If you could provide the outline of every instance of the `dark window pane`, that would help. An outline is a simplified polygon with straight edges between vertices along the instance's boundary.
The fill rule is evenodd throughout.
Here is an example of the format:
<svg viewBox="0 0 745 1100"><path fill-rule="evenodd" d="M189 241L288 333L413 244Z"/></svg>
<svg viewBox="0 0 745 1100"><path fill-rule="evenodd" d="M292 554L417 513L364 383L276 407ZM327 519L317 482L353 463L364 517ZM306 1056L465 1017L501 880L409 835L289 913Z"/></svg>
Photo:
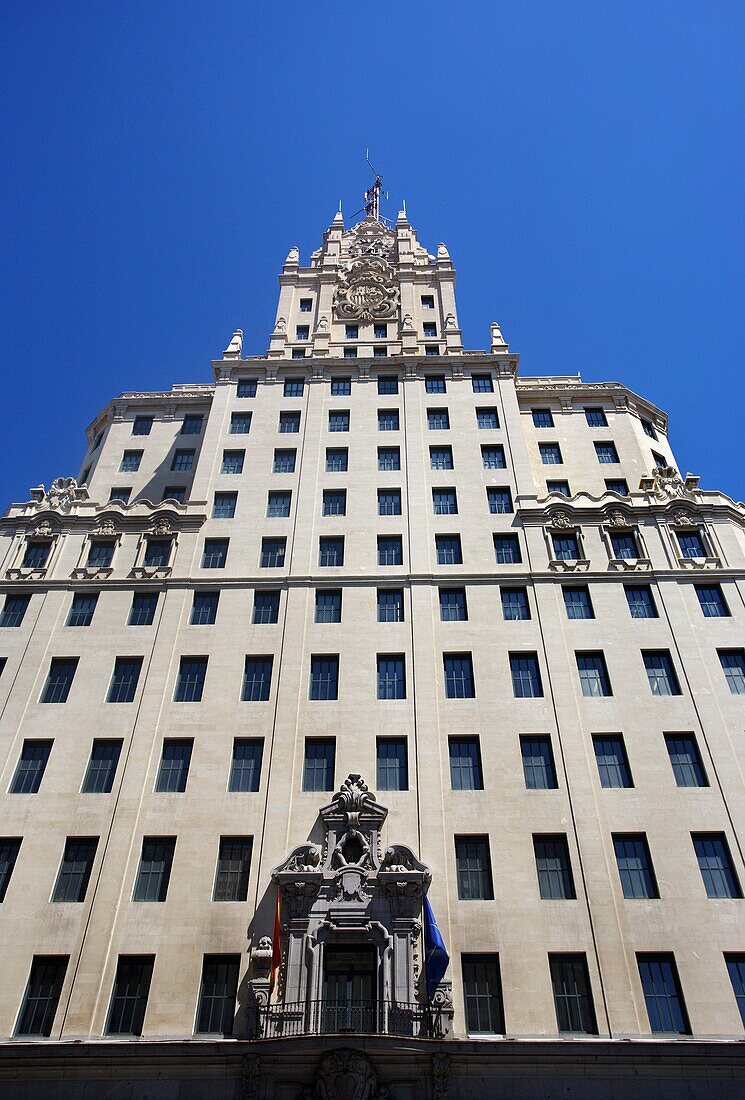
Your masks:
<svg viewBox="0 0 745 1100"><path fill-rule="evenodd" d="M341 567L344 563L344 537L321 537L319 540L319 567Z"/></svg>
<svg viewBox="0 0 745 1100"><path fill-rule="evenodd" d="M240 959L239 955L217 955L204 957L200 991L197 1027L197 1032L203 1034L230 1036L233 1032Z"/></svg>
<svg viewBox="0 0 745 1100"><path fill-rule="evenodd" d="M533 425L538 428L549 428L554 426L553 417L550 409L541 408L539 409L532 409L532 415Z"/></svg>
<svg viewBox="0 0 745 1100"><path fill-rule="evenodd" d="M475 698L475 686L473 672L472 658L470 654L443 654L445 681L445 692L447 698Z"/></svg>
<svg viewBox="0 0 745 1100"><path fill-rule="evenodd" d="M204 657L182 657L181 659L174 700L178 702L201 702L206 676L208 658Z"/></svg>
<svg viewBox="0 0 745 1100"><path fill-rule="evenodd" d="M245 660L242 696L242 701L269 701L270 694L273 660L272 656L247 656Z"/></svg>
<svg viewBox="0 0 745 1100"><path fill-rule="evenodd" d="M677 678L670 655L667 651L643 651L642 655L650 687L653 695L661 696L681 694Z"/></svg>
<svg viewBox="0 0 745 1100"><path fill-rule="evenodd" d="M342 516L346 514L346 490L324 490L322 504L322 512L324 516Z"/></svg>
<svg viewBox="0 0 745 1100"><path fill-rule="evenodd" d="M252 417L252 413L241 413L233 412L231 416L229 431L230 434L249 434L251 425Z"/></svg>
<svg viewBox="0 0 745 1100"><path fill-rule="evenodd" d="M143 837L141 857L133 898L134 902L164 902L166 898L176 843L175 837Z"/></svg>
<svg viewBox="0 0 745 1100"><path fill-rule="evenodd" d="M268 493L267 512L267 518L286 518L290 516L291 510L291 491L271 491Z"/></svg>
<svg viewBox="0 0 745 1100"><path fill-rule="evenodd" d="M430 463L432 469L453 469L454 467L452 448L448 446L442 446L438 447L430 446Z"/></svg>
<svg viewBox="0 0 745 1100"><path fill-rule="evenodd" d="M720 585L695 585L695 590L702 612L705 617L729 617L730 613L721 589Z"/></svg>
<svg viewBox="0 0 745 1100"><path fill-rule="evenodd" d="M56 903L71 902L80 903L84 901L93 866L99 838L67 838L62 860L51 900Z"/></svg>
<svg viewBox="0 0 745 1100"><path fill-rule="evenodd" d="M483 777L478 737L450 737L449 742L449 751L451 786L453 790L483 790Z"/></svg>
<svg viewBox="0 0 745 1100"><path fill-rule="evenodd" d="M0 904L4 901L21 846L22 840L15 838L0 838Z"/></svg>
<svg viewBox="0 0 745 1100"><path fill-rule="evenodd" d="M20 758L8 793L16 794L37 793L39 789L49 757L53 742L49 740L26 740L23 744Z"/></svg>
<svg viewBox="0 0 745 1100"><path fill-rule="evenodd" d="M331 701L338 699L339 656L312 656L310 671L310 699Z"/></svg>
<svg viewBox="0 0 745 1100"><path fill-rule="evenodd" d="M115 547L115 542L110 540L95 540L90 543L86 565L91 568L107 568L111 566L113 559Z"/></svg>
<svg viewBox="0 0 745 1100"><path fill-rule="evenodd" d="M457 588L453 589L439 588L440 617L442 621L467 621L468 617L466 594L465 589Z"/></svg>
<svg viewBox="0 0 745 1100"><path fill-rule="evenodd" d="M516 698L543 697L542 681L536 654L509 654L514 694Z"/></svg>
<svg viewBox="0 0 745 1100"><path fill-rule="evenodd" d="M567 841L563 834L534 836L533 841L540 896L543 900L574 899L576 896Z"/></svg>
<svg viewBox="0 0 745 1100"><path fill-rule="evenodd" d="M602 464L614 464L619 462L619 460L615 445L611 442L608 443L598 442L594 444L598 461Z"/></svg>
<svg viewBox="0 0 745 1100"><path fill-rule="evenodd" d="M0 627L20 627L21 625L30 601L30 595L26 594L22 595L6 594L3 610L0 616Z"/></svg>
<svg viewBox="0 0 745 1100"><path fill-rule="evenodd" d="M605 788L625 788L633 786L624 744L621 737L607 735L593 737L593 745L600 778L601 786Z"/></svg>
<svg viewBox="0 0 745 1100"><path fill-rule="evenodd" d="M386 791L408 790L408 775L406 738L377 738L377 789Z"/></svg>
<svg viewBox="0 0 745 1100"><path fill-rule="evenodd" d="M220 593L208 591L195 591L193 597L193 601L190 621L191 625L213 625L216 620Z"/></svg>
<svg viewBox="0 0 745 1100"><path fill-rule="evenodd" d="M510 488L506 487L487 487L487 496L490 514L508 514L513 512L513 505Z"/></svg>
<svg viewBox="0 0 745 1100"><path fill-rule="evenodd" d="M733 990L743 1023L745 1026L745 954L727 954L725 957L727 968Z"/></svg>
<svg viewBox="0 0 745 1100"><path fill-rule="evenodd" d="M597 1034L597 1027L585 955L563 955L549 955L550 969L559 1033Z"/></svg>
<svg viewBox="0 0 745 1100"><path fill-rule="evenodd" d="M526 588L503 588L500 590L503 615L504 620L527 620L531 618L527 592Z"/></svg>
<svg viewBox="0 0 745 1100"><path fill-rule="evenodd" d="M435 515L454 514L458 512L456 489L433 489L432 493L433 499L433 510Z"/></svg>
<svg viewBox="0 0 745 1100"><path fill-rule="evenodd" d="M718 833L707 833L703 834L692 834L692 841L708 898L741 898L742 894L735 871L726 837Z"/></svg>
<svg viewBox="0 0 745 1100"><path fill-rule="evenodd" d="M392 470L396 471L400 470L400 451L398 447L378 447L378 466L379 470Z"/></svg>
<svg viewBox="0 0 745 1100"><path fill-rule="evenodd" d="M562 586L563 596L568 619L594 619L594 612L588 588L584 586Z"/></svg>
<svg viewBox="0 0 745 1100"><path fill-rule="evenodd" d="M143 660L141 657L116 657L114 671L107 698L108 703L128 703L134 701L136 691Z"/></svg>
<svg viewBox="0 0 745 1100"><path fill-rule="evenodd" d="M149 435L151 430L154 418L151 416L136 416L133 423L132 434L135 435Z"/></svg>
<svg viewBox="0 0 745 1100"><path fill-rule="evenodd" d="M34 956L21 1010L15 1032L16 1037L50 1037L69 960L69 956Z"/></svg>
<svg viewBox="0 0 745 1100"><path fill-rule="evenodd" d="M685 558L702 558L706 557L706 551L702 537L698 532L678 532L677 537L681 551L681 555Z"/></svg>
<svg viewBox="0 0 745 1100"><path fill-rule="evenodd" d="M228 789L232 792L243 792L254 793L259 791L263 752L263 739L234 739L233 754Z"/></svg>
<svg viewBox="0 0 745 1100"><path fill-rule="evenodd" d="M539 450L542 463L546 465L562 464L563 461L559 445L556 443L543 443L539 445Z"/></svg>
<svg viewBox="0 0 745 1100"><path fill-rule="evenodd" d="M403 548L401 536L378 536L377 540L378 556L378 564L381 566L395 566L403 564Z"/></svg>
<svg viewBox="0 0 745 1100"><path fill-rule="evenodd" d="M141 1035L143 1027L154 963L154 956L119 956L106 1030L106 1034Z"/></svg>
<svg viewBox="0 0 745 1100"><path fill-rule="evenodd" d="M669 1033L690 1034L690 1028L680 986L674 958L671 954L638 954L637 958L642 986L645 998L651 1031L655 1033Z"/></svg>
<svg viewBox="0 0 745 1100"><path fill-rule="evenodd" d="M505 535L500 535L494 534L493 539L496 562L500 564L513 564L520 563L522 560L518 536L513 534Z"/></svg>
<svg viewBox="0 0 745 1100"><path fill-rule="evenodd" d="M214 495L212 518L218 518L227 519L234 518L237 504L237 492L216 492Z"/></svg>
<svg viewBox="0 0 745 1100"><path fill-rule="evenodd" d="M193 469L195 453L193 450L176 450L171 465L171 471L189 472Z"/></svg>
<svg viewBox="0 0 745 1100"><path fill-rule="evenodd" d="M227 560L229 541L228 539L209 539L205 539L202 563L202 568L224 568Z"/></svg>
<svg viewBox="0 0 745 1100"><path fill-rule="evenodd" d="M558 786L550 738L537 736L526 736L520 738L521 751L526 789L554 789Z"/></svg>
<svg viewBox="0 0 745 1100"><path fill-rule="evenodd" d="M720 662L730 691L733 695L745 695L745 650L718 650Z"/></svg>
<svg viewBox="0 0 745 1100"><path fill-rule="evenodd" d="M641 586L624 586L624 587L631 618L654 618L658 617L656 605L650 587L645 585Z"/></svg>
<svg viewBox="0 0 745 1100"><path fill-rule="evenodd" d="M193 743L192 739L168 739L164 741L162 755L155 787L156 792L163 792L184 793L186 786L192 753Z"/></svg>
<svg viewBox="0 0 745 1100"><path fill-rule="evenodd" d="M610 538L613 557L620 560L631 560L640 557L636 537L633 532L628 532L621 534L612 534Z"/></svg>
<svg viewBox="0 0 745 1100"><path fill-rule="evenodd" d="M341 621L341 590L335 589L317 589L315 596L315 623L336 623Z"/></svg>
<svg viewBox="0 0 745 1100"><path fill-rule="evenodd" d="M666 745L676 782L679 787L700 787L709 786L708 781L695 738L692 734L678 733L665 734Z"/></svg>
<svg viewBox="0 0 745 1100"><path fill-rule="evenodd" d="M128 625L133 626L147 626L152 625L157 604L158 597L157 594L142 593L134 593L133 600L129 618Z"/></svg>
<svg viewBox="0 0 745 1100"><path fill-rule="evenodd" d="M646 838L643 834L631 834L627 835L616 835L612 838L624 897L630 899L658 898L659 894Z"/></svg>
<svg viewBox="0 0 745 1100"><path fill-rule="evenodd" d="M42 542L27 542L22 563L22 568L37 569L43 569L46 565L51 551L52 545L52 541L46 541Z"/></svg>
<svg viewBox="0 0 745 1100"><path fill-rule="evenodd" d="M237 385L237 397L242 398L251 398L256 396L257 388L257 382L253 379L239 379Z"/></svg>
<svg viewBox="0 0 745 1100"><path fill-rule="evenodd" d="M389 490L378 490L377 496L378 500L378 515L401 515L401 492L397 489Z"/></svg>
<svg viewBox="0 0 745 1100"><path fill-rule="evenodd" d="M122 746L122 740L94 740L91 753L81 791L85 793L110 793L117 768Z"/></svg>
<svg viewBox="0 0 745 1100"><path fill-rule="evenodd" d="M385 656L379 655L377 659L377 699L401 699L406 697L405 666L403 656Z"/></svg>
<svg viewBox="0 0 745 1100"><path fill-rule="evenodd" d="M328 791L333 790L334 782L335 751L335 741L331 739L323 739L307 738L305 744L305 752L303 782L303 791Z"/></svg>
<svg viewBox="0 0 745 1100"><path fill-rule="evenodd" d="M260 568L283 568L285 564L286 548L286 538L262 538L261 549Z"/></svg>
<svg viewBox="0 0 745 1100"><path fill-rule="evenodd" d="M278 622L280 593L276 591L255 591L254 596L253 615L252 620L254 624L274 624Z"/></svg>
<svg viewBox="0 0 745 1100"><path fill-rule="evenodd" d="M379 622L400 622L404 621L404 606L403 591L399 589L377 589L377 617Z"/></svg>
<svg viewBox="0 0 745 1100"><path fill-rule="evenodd" d="M291 473L295 471L296 455L295 449L276 449L274 453L273 468L273 472L278 473Z"/></svg>
<svg viewBox="0 0 745 1100"><path fill-rule="evenodd" d="M586 697L593 697L612 696L612 691L604 656L601 652L578 653L576 658L582 694Z"/></svg>
<svg viewBox="0 0 745 1100"><path fill-rule="evenodd" d="M348 450L345 448L327 448L326 453L326 472L346 472L348 468Z"/></svg>
<svg viewBox="0 0 745 1100"><path fill-rule="evenodd" d="M75 593L73 599L66 625L72 627L86 627L90 625L95 611L98 599L98 593Z"/></svg>
<svg viewBox="0 0 745 1100"><path fill-rule="evenodd" d="M441 565L452 565L462 564L462 553L460 536L456 535L436 535L435 540L437 563Z"/></svg>
<svg viewBox="0 0 745 1100"><path fill-rule="evenodd" d="M587 407L584 409L587 424L591 427L603 427L607 426L607 421L605 413L603 409L598 407Z"/></svg>
<svg viewBox="0 0 745 1100"><path fill-rule="evenodd" d="M493 900L493 891L488 836L455 836L458 897L462 900Z"/></svg>
<svg viewBox="0 0 745 1100"><path fill-rule="evenodd" d="M469 1035L503 1034L505 1030L501 982L498 955L462 955L462 966L466 1027Z"/></svg>
<svg viewBox="0 0 745 1100"><path fill-rule="evenodd" d="M220 837L219 849L213 901L246 901L247 895L252 848L252 837L231 837Z"/></svg>

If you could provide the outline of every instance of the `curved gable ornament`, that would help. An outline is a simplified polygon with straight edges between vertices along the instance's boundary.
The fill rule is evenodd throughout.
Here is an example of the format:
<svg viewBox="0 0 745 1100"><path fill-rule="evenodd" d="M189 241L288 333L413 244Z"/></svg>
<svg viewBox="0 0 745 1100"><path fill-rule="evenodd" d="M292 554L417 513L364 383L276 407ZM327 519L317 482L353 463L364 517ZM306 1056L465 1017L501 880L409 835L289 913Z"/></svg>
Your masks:
<svg viewBox="0 0 745 1100"><path fill-rule="evenodd" d="M354 260L346 271L341 272L336 288L334 298L334 310L339 317L360 320L376 320L393 316L398 308L399 300L399 292L394 269L382 256L367 256Z"/></svg>

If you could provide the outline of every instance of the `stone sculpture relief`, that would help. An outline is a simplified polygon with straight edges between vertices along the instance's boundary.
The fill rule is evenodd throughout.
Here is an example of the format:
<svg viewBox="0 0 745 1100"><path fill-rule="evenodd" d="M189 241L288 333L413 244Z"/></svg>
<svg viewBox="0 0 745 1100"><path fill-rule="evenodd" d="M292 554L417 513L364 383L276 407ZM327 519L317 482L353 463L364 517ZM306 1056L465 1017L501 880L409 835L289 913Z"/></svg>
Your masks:
<svg viewBox="0 0 745 1100"><path fill-rule="evenodd" d="M71 477L55 478L48 492L43 485L31 490L31 494L35 504L40 509L44 508L63 513L69 513L76 504L88 498L88 492L85 486L79 486L75 478Z"/></svg>
<svg viewBox="0 0 745 1100"><path fill-rule="evenodd" d="M350 266L340 274L334 297L334 307L339 317L363 320L375 320L392 316L398 307L399 293L394 270L386 260L377 256L366 256L352 262Z"/></svg>
<svg viewBox="0 0 745 1100"><path fill-rule="evenodd" d="M326 1052L322 1057L316 1071L314 1084L305 1086L300 1093L300 1100L387 1100L390 1094L387 1086L378 1084L376 1073L369 1059L362 1051L349 1048L342 1047Z"/></svg>

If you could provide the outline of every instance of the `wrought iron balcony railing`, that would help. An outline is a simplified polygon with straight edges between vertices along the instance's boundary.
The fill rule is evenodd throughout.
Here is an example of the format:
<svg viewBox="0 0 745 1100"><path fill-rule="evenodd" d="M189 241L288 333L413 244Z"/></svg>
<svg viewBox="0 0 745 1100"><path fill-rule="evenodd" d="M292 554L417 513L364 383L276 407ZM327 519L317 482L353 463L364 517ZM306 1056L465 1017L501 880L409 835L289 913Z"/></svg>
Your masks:
<svg viewBox="0 0 745 1100"><path fill-rule="evenodd" d="M257 1038L282 1038L326 1034L377 1034L436 1039L442 1038L446 1032L441 1010L437 1006L389 1001L318 1001L279 1003L259 1006L256 1020Z"/></svg>

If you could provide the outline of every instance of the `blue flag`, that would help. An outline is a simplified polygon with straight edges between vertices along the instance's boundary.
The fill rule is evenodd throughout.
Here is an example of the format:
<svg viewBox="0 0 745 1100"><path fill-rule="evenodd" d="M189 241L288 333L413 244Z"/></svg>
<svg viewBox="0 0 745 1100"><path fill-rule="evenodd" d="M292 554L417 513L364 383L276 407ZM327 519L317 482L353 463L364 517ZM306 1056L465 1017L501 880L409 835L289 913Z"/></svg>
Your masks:
<svg viewBox="0 0 745 1100"><path fill-rule="evenodd" d="M428 898L425 895L423 903L425 954L425 976L428 1000L433 999L437 986L442 979L447 969L450 959Z"/></svg>

